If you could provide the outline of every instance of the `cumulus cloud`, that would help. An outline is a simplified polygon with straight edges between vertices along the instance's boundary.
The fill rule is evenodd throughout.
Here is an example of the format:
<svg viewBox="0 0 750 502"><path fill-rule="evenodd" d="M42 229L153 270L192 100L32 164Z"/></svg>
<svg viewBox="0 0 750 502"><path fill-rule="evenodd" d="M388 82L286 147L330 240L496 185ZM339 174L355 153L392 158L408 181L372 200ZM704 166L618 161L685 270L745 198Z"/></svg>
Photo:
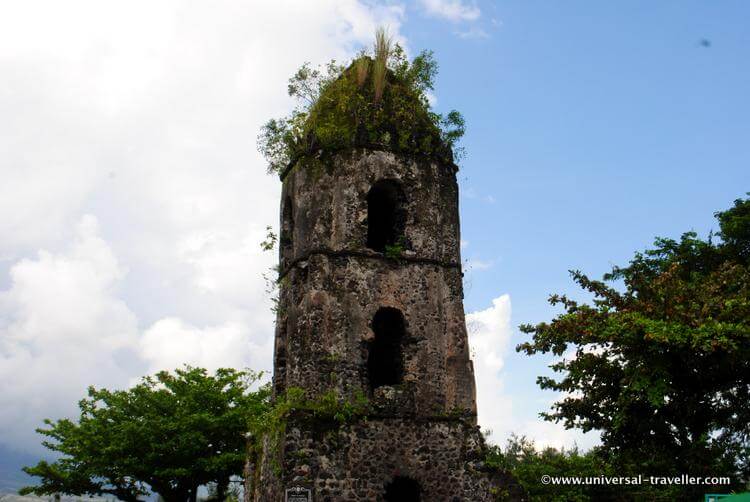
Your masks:
<svg viewBox="0 0 750 502"><path fill-rule="evenodd" d="M468 39L485 39L491 37L484 29L474 26L464 31L460 31L456 33L459 38ZM494 197L493 199L489 202L494 202ZM492 198L489 195L488 198Z"/></svg>
<svg viewBox="0 0 750 502"><path fill-rule="evenodd" d="M524 436L534 441L537 446L541 448L548 447L559 448L571 448L576 446L585 451L598 444L600 438L598 433L594 432L584 433L576 429L567 429L560 424L539 419L525 421L517 425L514 433L520 436Z"/></svg>
<svg viewBox="0 0 750 502"><path fill-rule="evenodd" d="M492 306L486 309L466 314L467 327L477 386L478 423L484 430L489 432L489 440L496 444L502 444L513 434L526 437L534 441L540 447L551 446L556 448L578 446L585 449L597 444L599 437L597 433L583 433L577 430L565 429L563 425L544 421L535 416L539 411L549 409L553 401L540 402L535 401L533 410L521 408L530 406L528 402L519 403L506 392L504 378L504 367L512 349L511 298L507 293L492 300Z"/></svg>
<svg viewBox="0 0 750 502"><path fill-rule="evenodd" d="M461 0L420 0L421 5L429 15L442 18L453 22L464 21L473 21L479 18L481 13L480 9L474 4L465 3Z"/></svg>
<svg viewBox="0 0 750 502"><path fill-rule="evenodd" d="M470 271L478 271L490 269L494 265L493 261L484 260L474 257L467 260L466 264L466 268Z"/></svg>
<svg viewBox="0 0 750 502"><path fill-rule="evenodd" d="M238 307L235 319L218 325L194 326L177 317L168 317L157 321L140 333L137 315L118 296L127 273L110 247L99 235L99 224L93 215L84 215L76 227L74 240L68 248L56 254L42 249L35 257L21 260L10 269L11 287L0 294L0 435L12 445L21 446L32 442L33 430L45 417L71 414L88 385L103 387L121 387L135 383L140 375L189 364L214 370L220 367L250 367L260 370L270 370L272 342L269 328L257 330ZM232 294L232 288L222 284L222 273L209 274L210 270L196 275L196 287L210 275L217 278L209 286Z"/></svg>
<svg viewBox="0 0 750 502"><path fill-rule="evenodd" d="M117 289L124 272L108 245L97 235L97 222L93 216L86 215L77 226L74 240L69 248L59 254L41 250L36 257L21 260L10 269L11 287L0 294L0 438L14 445L30 443L36 426L41 425L41 419L56 414L70 412L88 385L121 385L138 369L134 349L137 343L137 318L124 302L117 298Z"/></svg>
<svg viewBox="0 0 750 502"><path fill-rule="evenodd" d="M185 363L270 369L273 319L262 275L276 259L259 248L266 226L278 220L279 181L268 175L254 143L260 126L268 118L285 114L292 105L286 94L286 80L302 62L322 63L333 57L342 60L370 41L377 25L386 25L397 38L405 8L399 4L378 5L356 0L184 3L176 0L123 2L31 0L0 5L0 159L3 176L0 196L0 332L0 443L24 450L38 446L33 430L43 418L69 416L88 384L113 387L129 385L139 375Z"/></svg>
<svg viewBox="0 0 750 502"><path fill-rule="evenodd" d="M257 370L270 370L271 355L273 342L269 336L264 342L254 341L252 334L247 325L239 322L227 322L220 325L201 328L189 325L179 318L165 318L154 323L142 336L140 342L141 355L149 362L149 373L162 369L178 367L183 364L203 367L212 370L222 367L240 368L249 366Z"/></svg>
<svg viewBox="0 0 750 502"><path fill-rule="evenodd" d="M477 387L477 403L479 424L484 428L491 431L493 439L500 437L509 430L512 417L511 399L505 394L502 370L511 339L511 301L509 295L505 294L492 300L492 307L467 314L466 319Z"/></svg>

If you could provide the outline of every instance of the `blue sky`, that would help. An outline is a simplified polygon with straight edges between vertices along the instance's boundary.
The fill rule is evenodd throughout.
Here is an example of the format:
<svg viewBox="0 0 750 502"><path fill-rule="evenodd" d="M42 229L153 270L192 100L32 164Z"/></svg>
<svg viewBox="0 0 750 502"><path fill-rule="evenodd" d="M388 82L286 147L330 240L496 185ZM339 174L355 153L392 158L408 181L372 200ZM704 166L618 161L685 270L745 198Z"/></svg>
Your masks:
<svg viewBox="0 0 750 502"><path fill-rule="evenodd" d="M545 301L552 291L579 296L566 271L577 268L597 277L650 244L655 236L675 236L692 229L704 234L716 227L712 214L750 190L748 170L750 6L740 1L582 2L419 0L405 3L346 0L196 3L135 1L127 2L34 0L0 6L0 171L0 372L0 492L18 486L17 467L44 453L32 429L45 417L71 416L87 385L126 387L142 374L188 362L212 368L228 365L270 369L273 321L262 275L275 260L258 249L267 225L277 223L279 182L268 175L253 142L261 123L290 110L285 81L301 63L348 58L371 39L377 25L388 25L412 53L432 48L441 67L435 91L437 110L459 109L467 119L466 156L460 172L463 255L468 262L465 307L473 329L481 419L500 442L511 431L527 434L542 443L591 445L596 440L538 422L554 395L540 392L534 382L549 361L517 355L512 348L523 339L516 326L550 319L556 313Z"/></svg>
<svg viewBox="0 0 750 502"><path fill-rule="evenodd" d="M519 324L548 320L557 312L545 302L550 293L559 292L582 298L566 271L579 268L597 279L614 264L622 264L652 243L655 236L676 237L692 229L703 235L717 228L713 215L750 190L750 100L746 97L750 84L750 35L745 20L750 19L750 6L745 2L561 2L511 1L477 3L482 15L474 21L441 24L426 16L410 16L402 29L413 46L433 48L441 65L437 89L439 109L459 108L469 124L465 142L468 153L460 171L462 238L469 242L463 256L491 266L472 272L465 302L467 312L483 308L499 293L509 293L512 305L512 347L526 338L516 329ZM554 394L543 394L535 387L535 377L544 371L544 358L523 356L510 350L505 357L504 384L519 420L532 419ZM466 38L454 34L473 31L475 36Z"/></svg>

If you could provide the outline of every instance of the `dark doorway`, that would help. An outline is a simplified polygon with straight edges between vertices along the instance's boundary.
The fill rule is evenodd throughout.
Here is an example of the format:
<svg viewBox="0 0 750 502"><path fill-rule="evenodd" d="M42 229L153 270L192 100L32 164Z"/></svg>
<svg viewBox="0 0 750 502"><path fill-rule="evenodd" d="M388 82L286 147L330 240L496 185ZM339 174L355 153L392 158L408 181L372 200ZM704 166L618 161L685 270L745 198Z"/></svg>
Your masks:
<svg viewBox="0 0 750 502"><path fill-rule="evenodd" d="M421 499L421 488L419 484L416 480L406 477L400 476L396 476L391 482L386 485L384 500L387 502L419 502Z"/></svg>
<svg viewBox="0 0 750 502"><path fill-rule="evenodd" d="M403 360L402 349L405 327L403 315L399 310L394 308L384 307L377 311L372 322L372 326L375 336L369 348L368 361L368 376L371 389L387 385L396 385L402 382L403 376Z"/></svg>
<svg viewBox="0 0 750 502"><path fill-rule="evenodd" d="M403 237L405 223L404 206L405 199L400 184L394 180L380 180L372 186L367 196L368 208L368 224L367 247L382 253L387 245L394 245Z"/></svg>

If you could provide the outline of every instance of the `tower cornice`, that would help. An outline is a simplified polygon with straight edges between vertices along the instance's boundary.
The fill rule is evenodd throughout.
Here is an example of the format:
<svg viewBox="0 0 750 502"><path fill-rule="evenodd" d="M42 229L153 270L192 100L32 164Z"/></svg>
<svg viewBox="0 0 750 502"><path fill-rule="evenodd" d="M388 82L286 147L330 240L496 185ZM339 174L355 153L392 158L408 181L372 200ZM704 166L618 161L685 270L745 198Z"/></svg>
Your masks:
<svg viewBox="0 0 750 502"><path fill-rule="evenodd" d="M328 248L316 248L309 251L293 260L279 272L278 280L282 280L288 273L300 263L307 261L312 257L317 255L321 255L334 258L341 257L351 257L364 258L394 263L407 263L433 265L444 268L461 269L461 263L427 258L423 258L416 256L403 255L398 258L391 258L377 252L364 250L352 250L346 249L340 250L336 250Z"/></svg>
<svg viewBox="0 0 750 502"><path fill-rule="evenodd" d="M332 157L339 154L354 153L360 152L364 153L377 152L383 152L392 154L400 158L428 162L436 162L441 164L450 168L453 174L457 173L459 169L458 165L454 162L446 158L434 155L429 155L401 152L395 151L382 145L376 144L360 144L338 149L328 149L324 151L313 152L296 155L279 174L279 178L283 183L291 172L300 161L306 158L318 159L324 156L328 157Z"/></svg>

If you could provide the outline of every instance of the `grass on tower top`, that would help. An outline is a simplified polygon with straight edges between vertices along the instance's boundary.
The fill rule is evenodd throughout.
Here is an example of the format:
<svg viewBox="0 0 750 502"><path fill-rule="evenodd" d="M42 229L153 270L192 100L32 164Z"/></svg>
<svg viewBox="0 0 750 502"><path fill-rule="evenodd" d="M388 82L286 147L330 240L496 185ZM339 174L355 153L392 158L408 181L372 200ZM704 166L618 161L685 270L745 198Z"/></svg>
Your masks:
<svg viewBox="0 0 750 502"><path fill-rule="evenodd" d="M288 117L270 120L264 125L258 138L258 147L269 163L269 171L282 175L290 164L303 157L324 157L338 151L356 147L363 147L429 157L454 162L463 154L456 144L465 131L464 120L460 113L454 110L444 116L431 111L428 94L432 89L438 66L431 52L425 50L409 62L399 44L393 44L384 29L377 32L373 52L361 51L346 67L333 61L321 68L313 68L306 62L289 81L288 93L300 103Z"/></svg>

